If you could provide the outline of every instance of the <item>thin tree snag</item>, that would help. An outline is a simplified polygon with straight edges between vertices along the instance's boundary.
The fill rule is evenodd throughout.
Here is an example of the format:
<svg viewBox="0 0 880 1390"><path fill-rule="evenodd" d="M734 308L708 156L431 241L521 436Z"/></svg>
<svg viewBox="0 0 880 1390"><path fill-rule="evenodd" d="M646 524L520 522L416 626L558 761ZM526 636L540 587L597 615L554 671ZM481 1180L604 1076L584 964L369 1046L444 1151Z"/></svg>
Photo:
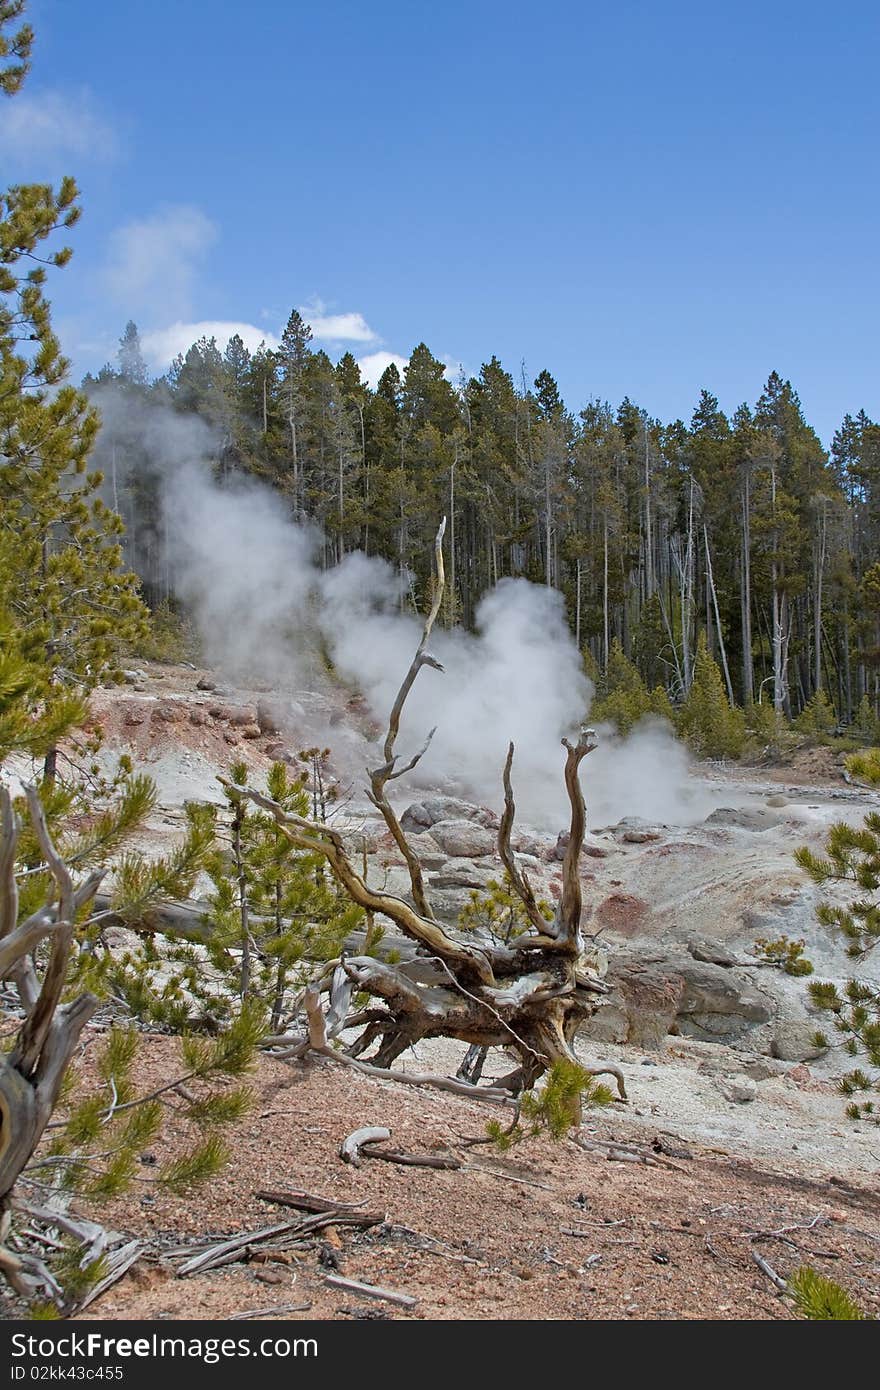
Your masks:
<svg viewBox="0 0 880 1390"><path fill-rule="evenodd" d="M578 1061L572 1048L580 1024L596 1011L608 989L582 962L580 860L587 817L578 775L582 760L596 745L592 730L583 729L574 745L566 740L565 784L571 809L569 842L563 867L563 892L554 920L545 920L530 884L510 848L515 812L512 783L513 745L509 746L503 771L504 811L498 833L498 851L528 919L528 930L510 943L478 944L436 921L425 896L418 859L385 795L389 783L418 762L431 738L406 766L398 769L396 747L405 701L423 664L439 667L426 648L443 600L442 525L435 541L436 585L418 647L392 707L383 747L384 764L370 773L372 798L409 865L413 902L368 887L365 873L356 871L338 829L292 814L258 790L220 782L270 813L291 847L320 854L349 898L369 915L386 917L419 948L412 960L391 964L367 955L343 957L324 968L323 976L304 992L309 1035L282 1056L299 1056L310 1050L370 1075L411 1084L427 1084L477 1099L504 1102L530 1086L557 1060ZM453 1038L469 1046L471 1062L456 1079L394 1071L391 1063L421 1040L435 1037ZM520 1063L498 1085L476 1086L475 1050L505 1048ZM348 1009L355 989L381 1001L382 1009L359 1008L353 1018ZM330 1043L355 1025L361 1030L342 1052ZM593 1074L613 1074L625 1099L624 1080L617 1069L602 1068ZM329 1009L324 1013L320 996L330 993Z"/></svg>
<svg viewBox="0 0 880 1390"><path fill-rule="evenodd" d="M514 745L512 741L509 745L503 772L504 808L498 831L498 852L513 886L523 905L528 917L540 936L547 934L547 924L539 909L527 877L516 863L511 847L511 834L515 818L515 805L512 787L511 772L514 754Z"/></svg>
<svg viewBox="0 0 880 1390"><path fill-rule="evenodd" d="M597 743L593 729L586 728L581 730L577 744L573 745L565 738L562 742L567 751L564 778L571 809L570 833L563 866L563 891L559 916L559 938L577 957L582 953L582 941L580 927L582 908L582 896L579 872L579 864L585 830L585 805L579 777L579 767L584 758L596 748Z"/></svg>
<svg viewBox="0 0 880 1390"><path fill-rule="evenodd" d="M440 662L426 652L426 647L441 606L445 585L445 575L442 545L446 524L444 516L436 536L434 548L436 575L432 604L424 624L421 640L392 707L383 747L384 765L370 772L369 798L380 812L407 865L415 908L421 916L433 922L434 914L426 894L420 861L410 845L386 794L386 785L414 768L428 749L435 730L430 731L423 746L404 767L396 770L398 756L395 749L404 704L419 672L425 664L441 672L443 668Z"/></svg>
<svg viewBox="0 0 880 1390"><path fill-rule="evenodd" d="M56 1104L64 1076L83 1029L99 1003L92 994L84 994L66 1004L61 1004L78 916L93 898L104 875L95 872L76 885L50 834L35 787L24 788L29 818L53 884L45 904L22 922L17 922L19 903L14 867L22 826L7 788L0 787L0 976L13 981L25 1016L10 1053L0 1055L0 1272L20 1295L30 1297L41 1291L60 1296L60 1288L42 1262L32 1255L15 1252L3 1244L10 1227L14 1188L36 1150ZM40 979L30 953L48 939L48 958Z"/></svg>

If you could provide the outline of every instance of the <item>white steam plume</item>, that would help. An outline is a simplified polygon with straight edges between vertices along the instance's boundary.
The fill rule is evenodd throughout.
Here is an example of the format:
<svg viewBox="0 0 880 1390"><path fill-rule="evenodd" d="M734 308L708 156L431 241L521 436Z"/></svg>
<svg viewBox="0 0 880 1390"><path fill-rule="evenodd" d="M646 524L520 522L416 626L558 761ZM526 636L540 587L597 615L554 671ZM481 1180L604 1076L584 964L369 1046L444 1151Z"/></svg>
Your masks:
<svg viewBox="0 0 880 1390"><path fill-rule="evenodd" d="M268 683L294 695L321 680L320 649L329 654L341 678L362 691L376 720L382 725L420 638L421 619L400 611L401 578L385 561L354 552L329 571L319 568L320 535L291 521L281 495L249 479L218 485L207 463L194 457L200 439L183 416L155 406L149 411L150 458L163 461L165 532L174 587L197 621L208 661L247 687ZM430 727L438 730L420 766L397 786L401 803L426 786L457 792L498 808L501 800L501 772L508 742L515 742L514 782L520 823L557 831L566 820L561 737L578 732L594 695L566 622L562 595L520 579L504 579L482 599L476 614L476 633L435 629L430 648L446 667L443 675L428 667L420 673L406 705L398 747L405 758L421 745ZM687 754L665 725L644 724L624 741L604 730L599 748L585 763L582 776L591 826L613 823L626 814L677 823L699 820L709 807L697 803L689 783ZM330 728L323 737L332 746L339 732Z"/></svg>

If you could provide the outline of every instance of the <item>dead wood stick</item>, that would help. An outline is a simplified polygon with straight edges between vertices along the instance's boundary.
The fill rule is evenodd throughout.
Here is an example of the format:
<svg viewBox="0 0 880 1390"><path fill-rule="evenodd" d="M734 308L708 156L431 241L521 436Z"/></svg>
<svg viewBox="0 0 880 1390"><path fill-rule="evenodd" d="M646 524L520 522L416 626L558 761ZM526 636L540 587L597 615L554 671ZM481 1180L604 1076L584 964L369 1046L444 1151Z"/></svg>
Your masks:
<svg viewBox="0 0 880 1390"><path fill-rule="evenodd" d="M361 1157L361 1150L364 1145L375 1142L381 1142L391 1138L391 1131L383 1127L373 1126L360 1128L347 1136L340 1144L339 1155L342 1160L356 1167L360 1167Z"/></svg>
<svg viewBox="0 0 880 1390"><path fill-rule="evenodd" d="M379 1286L367 1284L354 1280L335 1275L328 1275L324 1277L327 1283L334 1287L365 1296L387 1301L406 1307L415 1307L418 1301L415 1297Z"/></svg>
<svg viewBox="0 0 880 1390"><path fill-rule="evenodd" d="M754 1262L762 1272L780 1291L784 1293L788 1291L788 1284L756 1250L752 1249L750 1252Z"/></svg>
<svg viewBox="0 0 880 1390"><path fill-rule="evenodd" d="M292 1207L315 1214L324 1212L358 1214L367 1203L349 1203L326 1198L300 1191L258 1190L254 1195L260 1199L280 1205Z"/></svg>
<svg viewBox="0 0 880 1390"><path fill-rule="evenodd" d="M325 1212L297 1220L278 1223L233 1237L213 1244L181 1265L177 1271L178 1278L214 1267L220 1263L233 1262L249 1246L263 1243L275 1237L288 1237L292 1240L309 1235L330 1224L365 1224L365 1218L334 1212ZM379 1224L381 1217L374 1222L370 1220L369 1224Z"/></svg>
<svg viewBox="0 0 880 1390"><path fill-rule="evenodd" d="M416 1086L427 1086L465 1096L470 1099L510 1107L516 1104L508 1091L487 1087L478 1087L429 1073L406 1072L375 1066L334 1050L328 1046L312 1049L333 1061L349 1066L369 1076Z"/></svg>
<svg viewBox="0 0 880 1390"><path fill-rule="evenodd" d="M458 1170L463 1166L462 1161L450 1155L417 1153L380 1149L372 1142L364 1147L363 1156L378 1159L399 1165L446 1170Z"/></svg>

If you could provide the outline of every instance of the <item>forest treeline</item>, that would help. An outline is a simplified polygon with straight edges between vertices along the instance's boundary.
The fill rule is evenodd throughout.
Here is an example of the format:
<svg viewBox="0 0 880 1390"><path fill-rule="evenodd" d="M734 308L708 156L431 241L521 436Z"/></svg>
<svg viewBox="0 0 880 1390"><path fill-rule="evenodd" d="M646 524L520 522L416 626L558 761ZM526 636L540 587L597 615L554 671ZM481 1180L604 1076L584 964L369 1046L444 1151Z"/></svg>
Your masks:
<svg viewBox="0 0 880 1390"><path fill-rule="evenodd" d="M410 576L413 602L422 602L430 575L431 542L440 514L448 515L448 596L442 618L472 626L480 596L504 576L522 576L562 591L574 637L601 678L618 650L635 665L648 690L663 687L678 705L691 689L701 641L718 663L731 703L771 705L779 716L796 717L822 693L843 726L880 715L880 427L863 412L845 416L828 453L805 416L793 385L772 372L754 406L743 404L729 418L709 390L701 391L690 421L664 424L628 398L616 407L594 399L576 413L567 407L549 370L519 381L493 356L476 377L453 384L424 342L416 346L403 373L390 364L373 391L348 352L336 363L312 345L308 323L294 310L277 349L248 350L237 336L222 351L215 340L200 339L156 382L149 378L135 324L125 327L116 364L85 380L84 387L98 402L108 386L202 419L211 427L218 478L249 474L278 489L293 517L320 525L326 567L354 549L385 557ZM173 576L163 561L160 473L136 427L137 412L115 412L98 438L94 462L116 481L113 501L126 521L126 558L142 577L152 605L173 599Z"/></svg>

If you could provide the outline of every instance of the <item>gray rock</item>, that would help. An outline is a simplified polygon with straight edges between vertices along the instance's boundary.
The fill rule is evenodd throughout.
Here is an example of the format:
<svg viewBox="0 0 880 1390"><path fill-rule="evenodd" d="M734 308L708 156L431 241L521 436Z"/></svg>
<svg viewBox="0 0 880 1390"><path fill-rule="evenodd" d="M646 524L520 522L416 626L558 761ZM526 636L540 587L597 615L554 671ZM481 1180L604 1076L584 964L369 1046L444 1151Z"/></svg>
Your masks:
<svg viewBox="0 0 880 1390"><path fill-rule="evenodd" d="M609 848L594 840L585 837L584 843L582 849L582 854L589 857L606 859L610 852Z"/></svg>
<svg viewBox="0 0 880 1390"><path fill-rule="evenodd" d="M597 1037L604 1041L622 1041L646 1050L659 1050L664 1047L666 1038L676 1021L685 984L681 975L669 969L662 959L642 959L637 956L615 956L610 960L607 981L613 988L607 1004L599 1010L585 1031L594 1038L597 1034L592 1030L613 1027L616 1034L622 1031L623 1037L600 1032Z"/></svg>
<svg viewBox="0 0 880 1390"><path fill-rule="evenodd" d="M755 1056L741 1059L742 1072L756 1082L766 1080L783 1073L784 1069L781 1064L765 1057Z"/></svg>
<svg viewBox="0 0 880 1390"><path fill-rule="evenodd" d="M429 885L440 889L454 888L484 889L492 872L484 866L479 866L467 859L450 859L443 864L440 872L429 875Z"/></svg>
<svg viewBox="0 0 880 1390"><path fill-rule="evenodd" d="M765 1023L772 1017L773 1009L771 1002L749 986L742 985L726 968L706 962L684 959L678 968L685 982L680 1011L682 1015L709 1015L736 1016L746 1023Z"/></svg>
<svg viewBox="0 0 880 1390"><path fill-rule="evenodd" d="M770 1045L771 1056L785 1062L803 1062L813 1060L821 1056L826 1049L817 1046L813 1039L818 1027L807 1019L779 1019L775 1025Z"/></svg>
<svg viewBox="0 0 880 1390"><path fill-rule="evenodd" d="M783 823L784 818L774 814L765 808L739 808L723 807L715 810L706 818L705 825L732 827L753 832L763 832Z"/></svg>
<svg viewBox="0 0 880 1390"><path fill-rule="evenodd" d="M403 828L417 832L427 829L440 822L451 821L470 821L490 829L498 827L498 818L492 811L455 797L444 796L424 797L420 802L414 803L404 812L401 821Z"/></svg>
<svg viewBox="0 0 880 1390"><path fill-rule="evenodd" d="M410 833L418 834L430 828L432 823L424 806L420 803L413 803L405 810L400 818L400 824L403 830Z"/></svg>
<svg viewBox="0 0 880 1390"><path fill-rule="evenodd" d="M757 1025L769 1021L773 1012L772 1001L757 993L751 985L740 980L730 969L708 962L700 962L683 954L622 951L611 957L607 979L613 990L612 999L626 1014L626 1041L645 1048L662 1048L667 1034L672 1031L703 1041L735 1041Z"/></svg>
<svg viewBox="0 0 880 1390"><path fill-rule="evenodd" d="M534 837L526 835L521 835L513 838L512 845L517 854L524 855L539 860L543 852L544 847L540 840Z"/></svg>
<svg viewBox="0 0 880 1390"><path fill-rule="evenodd" d="M697 961L715 964L727 968L737 965L737 958L725 947L720 942L706 938L691 938L688 942L687 948L691 956Z"/></svg>
<svg viewBox="0 0 880 1390"><path fill-rule="evenodd" d="M623 1044L629 1040L630 1016L626 1002L618 991L605 997L596 1013L581 1026L580 1035L600 1043ZM664 1045L665 1033L655 1033L656 1042L653 1038L651 1045L660 1048Z"/></svg>
<svg viewBox="0 0 880 1390"><path fill-rule="evenodd" d="M459 858L478 858L492 854L496 846L495 837L490 830L472 821L461 819L442 821L432 824L431 833L436 842L449 856Z"/></svg>
<svg viewBox="0 0 880 1390"><path fill-rule="evenodd" d="M660 832L646 829L627 829L622 834L621 838L625 843L639 844L660 840Z"/></svg>
<svg viewBox="0 0 880 1390"><path fill-rule="evenodd" d="M716 1084L727 1100L736 1103L748 1103L754 1101L757 1095L757 1084L752 1078L741 1073L734 1076L719 1078Z"/></svg>

